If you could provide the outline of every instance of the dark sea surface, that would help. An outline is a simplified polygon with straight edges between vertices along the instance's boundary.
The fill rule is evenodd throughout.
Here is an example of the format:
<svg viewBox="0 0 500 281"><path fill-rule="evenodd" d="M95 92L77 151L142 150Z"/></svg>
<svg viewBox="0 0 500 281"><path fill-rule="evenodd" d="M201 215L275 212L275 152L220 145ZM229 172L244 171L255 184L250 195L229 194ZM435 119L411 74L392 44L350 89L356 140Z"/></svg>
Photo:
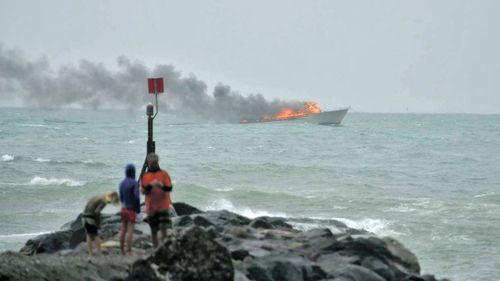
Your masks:
<svg viewBox="0 0 500 281"><path fill-rule="evenodd" d="M341 126L324 126L313 124L266 123L258 124L221 124L191 121L161 112L155 120L154 136L161 166L171 174L174 183L173 200L186 202L205 210L226 209L251 217L269 215L293 218L297 228L329 227L332 219L340 220L352 227L365 229L378 235L395 237L418 256L423 272L454 280L500 280L500 115L382 114L348 113ZM134 163L139 171L144 161L147 136L147 120L142 111L33 110L0 108L0 251L18 250L26 240L39 234L56 230L77 216L90 196L116 189L127 163ZM118 208L110 206L104 212L115 212Z"/></svg>

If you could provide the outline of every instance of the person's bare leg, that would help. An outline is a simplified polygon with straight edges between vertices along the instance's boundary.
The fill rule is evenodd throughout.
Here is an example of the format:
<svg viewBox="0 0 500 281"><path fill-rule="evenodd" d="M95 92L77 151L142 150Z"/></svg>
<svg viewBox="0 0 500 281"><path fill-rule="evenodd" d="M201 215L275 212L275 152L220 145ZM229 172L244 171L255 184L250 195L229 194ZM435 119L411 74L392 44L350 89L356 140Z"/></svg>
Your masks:
<svg viewBox="0 0 500 281"><path fill-rule="evenodd" d="M101 240L99 236L100 235L96 235L95 240L97 252L100 254L102 254L101 245Z"/></svg>
<svg viewBox="0 0 500 281"><path fill-rule="evenodd" d="M90 236L90 235L87 234L86 236L86 240L88 249L89 257L92 257L93 255L92 242L93 242Z"/></svg>
<svg viewBox="0 0 500 281"><path fill-rule="evenodd" d="M162 239L159 241L163 242L166 238L166 228L162 228L161 231L161 237L160 239Z"/></svg>
<svg viewBox="0 0 500 281"><path fill-rule="evenodd" d="M120 248L122 257L124 254L125 256L125 237L127 232L127 228L128 226L126 221L123 221L122 223L120 235Z"/></svg>
<svg viewBox="0 0 500 281"><path fill-rule="evenodd" d="M133 236L134 228L134 222L130 222L128 223L127 244L127 251L128 255L131 255L132 251Z"/></svg>
<svg viewBox="0 0 500 281"><path fill-rule="evenodd" d="M152 228L151 230L151 235L153 246L155 249L158 245L158 232L153 230Z"/></svg>

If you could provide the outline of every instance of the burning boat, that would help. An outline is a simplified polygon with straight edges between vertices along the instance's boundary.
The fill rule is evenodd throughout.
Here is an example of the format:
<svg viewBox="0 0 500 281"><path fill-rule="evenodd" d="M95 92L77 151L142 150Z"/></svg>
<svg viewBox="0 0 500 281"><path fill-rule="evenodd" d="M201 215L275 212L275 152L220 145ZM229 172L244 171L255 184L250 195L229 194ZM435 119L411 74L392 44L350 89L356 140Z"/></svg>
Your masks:
<svg viewBox="0 0 500 281"><path fill-rule="evenodd" d="M294 110L291 108L286 107L281 110L278 114L274 115L265 116L260 119L256 120L248 120L244 119L239 122L242 123L274 122L277 121L299 123L313 123L325 125L336 124L336 125L340 124L350 108L343 108L335 110L322 112L322 110L317 106L315 102L309 102L298 110Z"/></svg>

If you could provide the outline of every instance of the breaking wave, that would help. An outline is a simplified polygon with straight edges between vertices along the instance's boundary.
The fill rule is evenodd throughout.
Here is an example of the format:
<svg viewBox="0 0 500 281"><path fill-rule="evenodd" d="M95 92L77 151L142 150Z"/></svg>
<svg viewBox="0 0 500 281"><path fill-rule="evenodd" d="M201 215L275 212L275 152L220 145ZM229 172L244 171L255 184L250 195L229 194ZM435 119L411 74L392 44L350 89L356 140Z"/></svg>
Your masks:
<svg viewBox="0 0 500 281"><path fill-rule="evenodd" d="M76 186L80 186L84 185L84 183L70 179L64 178L65 179L51 178L50 179L36 176L28 183L31 185L45 185L43 186L50 185L55 185Z"/></svg>
<svg viewBox="0 0 500 281"><path fill-rule="evenodd" d="M41 157L39 157L32 160L42 163L53 164L58 165L56 164L73 165L83 165L88 166L101 167L106 166L106 164L101 162L97 162L93 160L88 159L86 160L63 161L54 160Z"/></svg>
<svg viewBox="0 0 500 281"><path fill-rule="evenodd" d="M2 156L2 161L3 161L5 162L14 160L14 156L12 156L10 155L6 154Z"/></svg>
<svg viewBox="0 0 500 281"><path fill-rule="evenodd" d="M348 227L356 229L363 229L370 232L380 236L396 236L402 234L389 228L391 224L389 221L382 219L365 218L360 220L353 220L345 218L335 218L335 220L345 223Z"/></svg>
<svg viewBox="0 0 500 281"><path fill-rule="evenodd" d="M43 231L45 232L26 233L22 233L16 234L18 233L12 234L8 234L0 235L0 239L18 238L29 237L34 237L36 236L51 233L47 231Z"/></svg>
<svg viewBox="0 0 500 281"><path fill-rule="evenodd" d="M220 199L211 203L206 209L207 211L214 210L220 210L224 209L244 216L252 219L258 217L262 216L283 217L287 217L287 215L283 213L272 213L267 211L261 210L256 210L245 207L235 207L233 203L228 200L224 199Z"/></svg>
<svg viewBox="0 0 500 281"><path fill-rule="evenodd" d="M206 209L207 211L224 209L244 216L252 219L258 217L264 216L277 217L281 217L286 219L298 229L303 230L325 227L331 229L333 233L338 233L347 226L349 228L360 230L364 230L371 233L382 236L397 236L402 233L390 229L392 222L382 219L365 218L360 220L354 220L346 218L325 218L321 217L303 218L294 217L281 212L271 212L264 210L258 210L240 206L236 207L232 202L226 199L220 199L212 202Z"/></svg>

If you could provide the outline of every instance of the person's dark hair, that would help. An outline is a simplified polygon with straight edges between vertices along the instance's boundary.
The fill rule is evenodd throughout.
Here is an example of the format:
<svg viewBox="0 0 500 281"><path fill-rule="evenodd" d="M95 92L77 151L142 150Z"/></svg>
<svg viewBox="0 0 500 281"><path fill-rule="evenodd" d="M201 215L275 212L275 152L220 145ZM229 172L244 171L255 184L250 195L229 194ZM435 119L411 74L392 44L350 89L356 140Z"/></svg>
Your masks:
<svg viewBox="0 0 500 281"><path fill-rule="evenodd" d="M149 153L147 156L148 172L155 172L160 170L159 162L159 158L157 154L155 153Z"/></svg>

